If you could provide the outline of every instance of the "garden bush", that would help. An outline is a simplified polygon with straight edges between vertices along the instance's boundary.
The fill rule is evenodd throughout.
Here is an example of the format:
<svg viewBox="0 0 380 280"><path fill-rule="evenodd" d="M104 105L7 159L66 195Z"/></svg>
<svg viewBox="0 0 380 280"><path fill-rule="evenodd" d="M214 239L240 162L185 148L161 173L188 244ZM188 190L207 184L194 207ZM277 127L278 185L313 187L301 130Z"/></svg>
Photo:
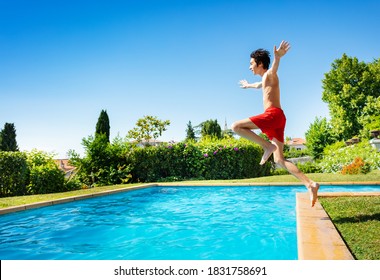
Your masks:
<svg viewBox="0 0 380 280"><path fill-rule="evenodd" d="M317 173L321 172L321 169L317 163L313 162L306 162L304 163L297 163L296 165L301 172L306 174L309 173ZM286 169L280 168L275 168L271 173L271 175L286 175L290 174Z"/></svg>
<svg viewBox="0 0 380 280"><path fill-rule="evenodd" d="M271 165L269 162L263 166L259 165L263 151L257 146L245 140L227 139L219 140L206 138L199 142L191 142L163 145L156 147L136 148L130 151L129 160L131 167L132 180L136 182L146 182L193 179L205 179L209 180L250 178L269 175Z"/></svg>
<svg viewBox="0 0 380 280"><path fill-rule="evenodd" d="M306 162L304 163L298 163L297 166L300 170L302 172L306 174L307 173L319 173L321 172L321 168L320 167L317 163L313 162Z"/></svg>
<svg viewBox="0 0 380 280"><path fill-rule="evenodd" d="M361 158L360 157L356 157L352 163L345 166L343 168L341 173L344 175L350 174L348 175L361 174L367 174L370 170L370 165Z"/></svg>
<svg viewBox="0 0 380 280"><path fill-rule="evenodd" d="M24 195L26 192L26 186L27 184L29 171L27 161L26 154L21 152L0 152L0 197L12 196L19 195Z"/></svg>
<svg viewBox="0 0 380 280"><path fill-rule="evenodd" d="M340 142L331 146L326 148L324 152L324 156L320 163L320 167L324 173L335 173L342 172L343 168L353 163L356 158L361 158L367 165L368 172L375 170L380 169L380 153L374 148L366 141L353 145L347 146L343 146Z"/></svg>
<svg viewBox="0 0 380 280"><path fill-rule="evenodd" d="M45 152L34 150L27 154L27 160L30 174L29 177L29 183L27 187L27 194L42 194L59 192L66 191L64 173L55 163L53 159L53 156Z"/></svg>
<svg viewBox="0 0 380 280"><path fill-rule="evenodd" d="M50 193L61 192L66 191L65 187L64 173L53 163L56 166L50 165L44 165L34 166L30 171L30 179L28 187L28 194L45 194Z"/></svg>
<svg viewBox="0 0 380 280"><path fill-rule="evenodd" d="M114 139L113 143L109 143L105 134L99 134L95 138L91 136L84 138L82 143L85 149L85 157L81 158L75 151L69 151L70 159L70 163L77 168L76 178L83 184L83 187L89 187L109 185L119 184L128 182L130 175L130 168L126 158L131 148L129 143L123 141L119 138Z"/></svg>
<svg viewBox="0 0 380 280"><path fill-rule="evenodd" d="M299 150L295 150L297 149L287 147L287 149L285 149L286 145L284 148L284 157L287 158L297 158L307 156L311 155L308 149Z"/></svg>

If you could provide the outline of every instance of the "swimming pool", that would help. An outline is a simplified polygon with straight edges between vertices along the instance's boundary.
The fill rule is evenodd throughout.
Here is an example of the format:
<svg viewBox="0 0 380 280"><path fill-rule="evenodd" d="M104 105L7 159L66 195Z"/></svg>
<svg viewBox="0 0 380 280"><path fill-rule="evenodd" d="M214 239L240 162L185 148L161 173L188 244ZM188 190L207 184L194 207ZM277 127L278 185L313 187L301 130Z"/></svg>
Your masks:
<svg viewBox="0 0 380 280"><path fill-rule="evenodd" d="M255 186L229 187L182 187L154 187L30 210L0 216L0 256L2 260L29 259L47 259L126 260L130 259L137 260L218 260L222 259L277 260L297 260L297 246L295 204L295 193L307 191L304 187L297 186L287 187L259 187ZM370 187L332 187L328 186L321 191L348 191L352 190L379 191L380 187L376 186Z"/></svg>

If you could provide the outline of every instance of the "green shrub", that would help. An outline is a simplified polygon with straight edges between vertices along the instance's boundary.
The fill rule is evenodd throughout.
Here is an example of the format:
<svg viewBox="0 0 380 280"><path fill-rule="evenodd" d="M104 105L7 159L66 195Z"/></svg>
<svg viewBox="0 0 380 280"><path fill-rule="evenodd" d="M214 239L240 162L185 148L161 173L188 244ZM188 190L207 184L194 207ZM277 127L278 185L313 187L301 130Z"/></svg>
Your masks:
<svg viewBox="0 0 380 280"><path fill-rule="evenodd" d="M350 174L348 175L362 174L366 174L370 172L370 165L361 158L360 157L356 157L353 162L345 166L343 166L341 173L344 175Z"/></svg>
<svg viewBox="0 0 380 280"><path fill-rule="evenodd" d="M209 140L200 142L199 147L203 156L202 162L204 166L204 172L202 175L206 180L223 179L233 179L258 177L269 174L270 170L270 163L263 166L259 165L263 151L257 146L246 140L225 139L218 141Z"/></svg>
<svg viewBox="0 0 380 280"><path fill-rule="evenodd" d="M136 147L120 139L112 144L102 140L100 135L95 138L91 137L83 139L86 155L82 158L72 150L70 154L70 161L77 169L77 178L86 186L94 186L126 183L130 178L132 182L145 182L172 181L200 179L214 180L219 179L228 179L249 178L269 175L271 166L270 162L262 166L258 165L263 151L259 146L243 139L237 140L233 138L225 139L212 139L205 137L199 142L187 141L186 143L166 144L158 146Z"/></svg>
<svg viewBox="0 0 380 280"><path fill-rule="evenodd" d="M52 155L41 151L34 150L31 152L0 152L0 196L18 196L30 194L42 194L66 191L80 188L76 180L67 181L64 177L64 174L55 163Z"/></svg>
<svg viewBox="0 0 380 280"><path fill-rule="evenodd" d="M271 173L271 175L275 176L278 175L288 175L290 174L286 169L282 168L275 168L277 169L273 169Z"/></svg>
<svg viewBox="0 0 380 280"><path fill-rule="evenodd" d="M27 189L27 194L43 194L50 193L61 192L66 190L65 183L64 172L58 168L53 159L52 155L42 151L33 150L27 154L27 160L30 172L29 183Z"/></svg>
<svg viewBox="0 0 380 280"><path fill-rule="evenodd" d="M307 173L319 173L321 172L321 168L320 167L317 163L311 162L306 162L304 163L298 163L297 166L300 170L302 172L306 174Z"/></svg>
<svg viewBox="0 0 380 280"><path fill-rule="evenodd" d="M310 173L317 173L321 172L321 169L317 163L311 162L307 162L303 163L297 163L296 166L297 166L299 170L305 174ZM286 175L290 174L286 169L282 168L275 168L277 169L272 170L271 175Z"/></svg>
<svg viewBox="0 0 380 280"><path fill-rule="evenodd" d="M287 158L297 158L306 156L310 155L310 153L308 149L298 150L297 150L293 148L284 150L284 157Z"/></svg>
<svg viewBox="0 0 380 280"><path fill-rule="evenodd" d="M26 186L29 172L25 153L19 152L0 152L0 197L20 195L24 195L26 192Z"/></svg>
<svg viewBox="0 0 380 280"><path fill-rule="evenodd" d="M111 185L125 183L130 179L130 168L127 159L127 155L130 149L130 145L119 138L114 139L113 143L109 143L106 134L99 134L95 138L91 136L84 138L82 143L85 149L85 155L82 159L78 154L73 151L69 151L70 157L70 163L78 169L76 175L79 181L87 187Z"/></svg>
<svg viewBox="0 0 380 280"><path fill-rule="evenodd" d="M371 169L368 172L373 170L380 169L380 153L374 148L366 141L353 145L343 147L341 143L339 144L335 144L331 146L326 148L324 152L324 156L320 163L320 167L324 173L334 173L341 172L344 166L350 165L356 158L360 157L364 162L368 164L366 168Z"/></svg>
<svg viewBox="0 0 380 280"><path fill-rule="evenodd" d="M62 171L56 166L50 165L38 165L40 166L35 166L31 169L30 174L30 181L28 187L28 194L43 194L59 192L65 191L65 187L64 175Z"/></svg>
<svg viewBox="0 0 380 280"><path fill-rule="evenodd" d="M74 174L74 175L67 179L67 181L65 178L65 191L69 191L78 190L82 188L82 184L79 179L79 177Z"/></svg>
<svg viewBox="0 0 380 280"><path fill-rule="evenodd" d="M197 143L193 142L181 143L164 145L156 147L136 148L131 151L129 159L132 168L131 172L133 181L138 182L170 181L187 180L195 178L200 179L214 180L219 179L227 179L250 178L268 175L270 171L270 162L261 167L258 162L261 160L262 150L257 146L243 139L239 140L233 139L224 139L220 140L207 138Z"/></svg>

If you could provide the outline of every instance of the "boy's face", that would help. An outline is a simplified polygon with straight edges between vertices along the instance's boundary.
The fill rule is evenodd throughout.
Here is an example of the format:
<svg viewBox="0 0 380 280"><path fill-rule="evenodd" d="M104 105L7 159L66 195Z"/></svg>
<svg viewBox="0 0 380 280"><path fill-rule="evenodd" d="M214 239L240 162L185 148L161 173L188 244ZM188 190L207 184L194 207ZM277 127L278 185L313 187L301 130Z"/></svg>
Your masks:
<svg viewBox="0 0 380 280"><path fill-rule="evenodd" d="M259 67L253 58L251 58L250 61L250 68L249 66L250 71L252 71L254 75L257 75L258 73L258 69Z"/></svg>

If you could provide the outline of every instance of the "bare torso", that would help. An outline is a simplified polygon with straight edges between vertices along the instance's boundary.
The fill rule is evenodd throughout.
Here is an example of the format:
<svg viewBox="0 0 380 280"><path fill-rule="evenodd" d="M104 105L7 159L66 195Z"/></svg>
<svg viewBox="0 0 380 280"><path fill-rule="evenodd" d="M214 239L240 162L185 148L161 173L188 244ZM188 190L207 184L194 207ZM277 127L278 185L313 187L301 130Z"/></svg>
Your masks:
<svg viewBox="0 0 380 280"><path fill-rule="evenodd" d="M280 96L279 81L277 74L273 74L269 69L262 77L262 82L263 100L264 110L269 109L267 108L274 107L281 108L280 100Z"/></svg>

